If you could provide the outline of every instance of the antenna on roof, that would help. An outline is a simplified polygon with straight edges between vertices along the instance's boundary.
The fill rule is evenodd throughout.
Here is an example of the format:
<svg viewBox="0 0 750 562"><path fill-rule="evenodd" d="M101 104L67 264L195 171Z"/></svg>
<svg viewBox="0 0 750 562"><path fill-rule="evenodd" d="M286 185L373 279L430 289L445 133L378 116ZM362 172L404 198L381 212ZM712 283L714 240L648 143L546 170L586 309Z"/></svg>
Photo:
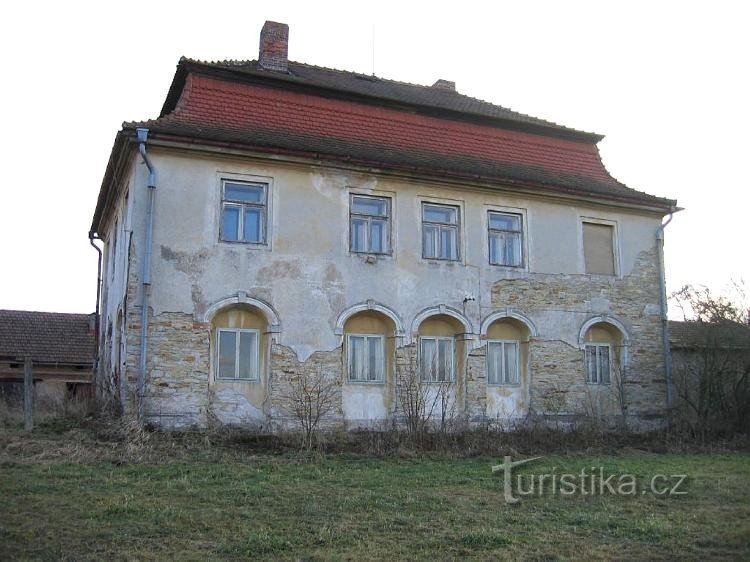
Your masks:
<svg viewBox="0 0 750 562"><path fill-rule="evenodd" d="M375 25L373 22L372 29L372 76L375 76Z"/></svg>

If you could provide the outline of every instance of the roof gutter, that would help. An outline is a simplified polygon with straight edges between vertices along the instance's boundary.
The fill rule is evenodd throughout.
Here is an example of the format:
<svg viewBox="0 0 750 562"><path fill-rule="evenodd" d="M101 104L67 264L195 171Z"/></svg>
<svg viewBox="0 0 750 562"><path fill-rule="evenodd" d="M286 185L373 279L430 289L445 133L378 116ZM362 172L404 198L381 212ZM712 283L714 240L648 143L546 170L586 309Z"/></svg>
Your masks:
<svg viewBox="0 0 750 562"><path fill-rule="evenodd" d="M136 129L139 152L149 171L148 182L148 190L146 214L145 237L142 268L141 316L139 367L137 381L137 415L140 423L144 422L144 402L148 346L148 313L151 284L151 261L153 230L153 210L156 187L156 172L153 164L146 150L146 145L149 131L146 127Z"/></svg>

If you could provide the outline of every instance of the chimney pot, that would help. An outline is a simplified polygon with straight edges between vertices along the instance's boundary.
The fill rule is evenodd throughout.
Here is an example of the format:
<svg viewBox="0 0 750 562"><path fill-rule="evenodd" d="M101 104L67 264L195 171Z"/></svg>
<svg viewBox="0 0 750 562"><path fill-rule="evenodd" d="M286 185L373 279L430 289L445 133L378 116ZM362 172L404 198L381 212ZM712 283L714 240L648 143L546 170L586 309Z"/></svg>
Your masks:
<svg viewBox="0 0 750 562"><path fill-rule="evenodd" d="M260 66L268 70L283 72L288 72L288 42L289 28L287 24L274 22L266 20L260 34L259 61Z"/></svg>
<svg viewBox="0 0 750 562"><path fill-rule="evenodd" d="M442 79L438 79L432 86L434 88L452 91L456 91L456 86L454 81L450 81Z"/></svg>

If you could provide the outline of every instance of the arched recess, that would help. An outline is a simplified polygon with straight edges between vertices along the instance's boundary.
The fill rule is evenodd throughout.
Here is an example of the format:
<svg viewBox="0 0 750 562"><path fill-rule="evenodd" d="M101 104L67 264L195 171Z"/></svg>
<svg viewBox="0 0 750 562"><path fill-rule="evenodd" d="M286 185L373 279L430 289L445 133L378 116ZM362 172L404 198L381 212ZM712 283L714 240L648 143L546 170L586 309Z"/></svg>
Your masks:
<svg viewBox="0 0 750 562"><path fill-rule="evenodd" d="M530 318L515 310L509 308L504 310L494 312L485 317L481 324L480 333L482 336L486 336L489 328L496 321L508 318L516 320L525 325L528 330L531 337L538 337L538 330L534 322Z"/></svg>
<svg viewBox="0 0 750 562"><path fill-rule="evenodd" d="M395 330L394 334L396 338L400 338L405 335L402 321L396 312L388 307L372 300L369 300L364 303L354 305L344 310L338 317L336 321L334 333L338 336L343 336L345 331L345 324L349 318L359 313L367 311L375 311L389 318L395 326Z"/></svg>
<svg viewBox="0 0 750 562"><path fill-rule="evenodd" d="M245 305L257 309L264 317L267 323L266 332L270 334L273 341L277 343L281 330L281 321L277 312L271 305L262 300L250 297L245 292L238 292L236 295L219 300L210 306L206 311L201 318L202 322L210 323L216 314L229 307L237 305Z"/></svg>
<svg viewBox="0 0 750 562"><path fill-rule="evenodd" d="M435 316L449 316L456 320L462 325L465 335L470 336L474 335L475 331L470 320L465 317L461 312L445 305L440 305L421 310L415 317L411 325L411 336L415 335L419 333L419 329L422 323L428 318Z"/></svg>
<svg viewBox="0 0 750 562"><path fill-rule="evenodd" d="M603 324L612 328L618 332L621 345L625 347L629 346L630 342L630 337L628 332L624 325L620 321L613 317L604 315L600 315L588 319L581 327L579 332L578 341L579 345L583 346L586 343L587 337L591 328L599 324Z"/></svg>

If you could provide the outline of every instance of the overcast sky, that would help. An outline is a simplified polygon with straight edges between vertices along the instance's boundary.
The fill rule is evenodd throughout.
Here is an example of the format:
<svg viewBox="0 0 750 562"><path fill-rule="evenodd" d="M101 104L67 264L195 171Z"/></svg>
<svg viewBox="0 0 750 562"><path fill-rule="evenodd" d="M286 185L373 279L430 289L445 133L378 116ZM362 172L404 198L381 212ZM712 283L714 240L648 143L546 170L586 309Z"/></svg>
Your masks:
<svg viewBox="0 0 750 562"><path fill-rule="evenodd" d="M749 82L750 24L748 2L507 2L291 2L158 1L144 2L4 2L0 10L0 43L3 62L1 97L3 182L0 191L0 307L86 313L95 307L96 254L86 240L96 199L115 134L123 121L157 117L181 55L206 60L257 58L259 31L266 18L290 24L290 59L334 68L372 73L374 28L374 73L383 77L428 85L440 78L456 81L459 92L575 128L606 134L599 146L607 169L617 178L633 188L676 199L685 208L667 229L667 273L669 290L687 283L706 284L720 290L732 278L750 280L750 252L748 245L750 90Z"/></svg>

